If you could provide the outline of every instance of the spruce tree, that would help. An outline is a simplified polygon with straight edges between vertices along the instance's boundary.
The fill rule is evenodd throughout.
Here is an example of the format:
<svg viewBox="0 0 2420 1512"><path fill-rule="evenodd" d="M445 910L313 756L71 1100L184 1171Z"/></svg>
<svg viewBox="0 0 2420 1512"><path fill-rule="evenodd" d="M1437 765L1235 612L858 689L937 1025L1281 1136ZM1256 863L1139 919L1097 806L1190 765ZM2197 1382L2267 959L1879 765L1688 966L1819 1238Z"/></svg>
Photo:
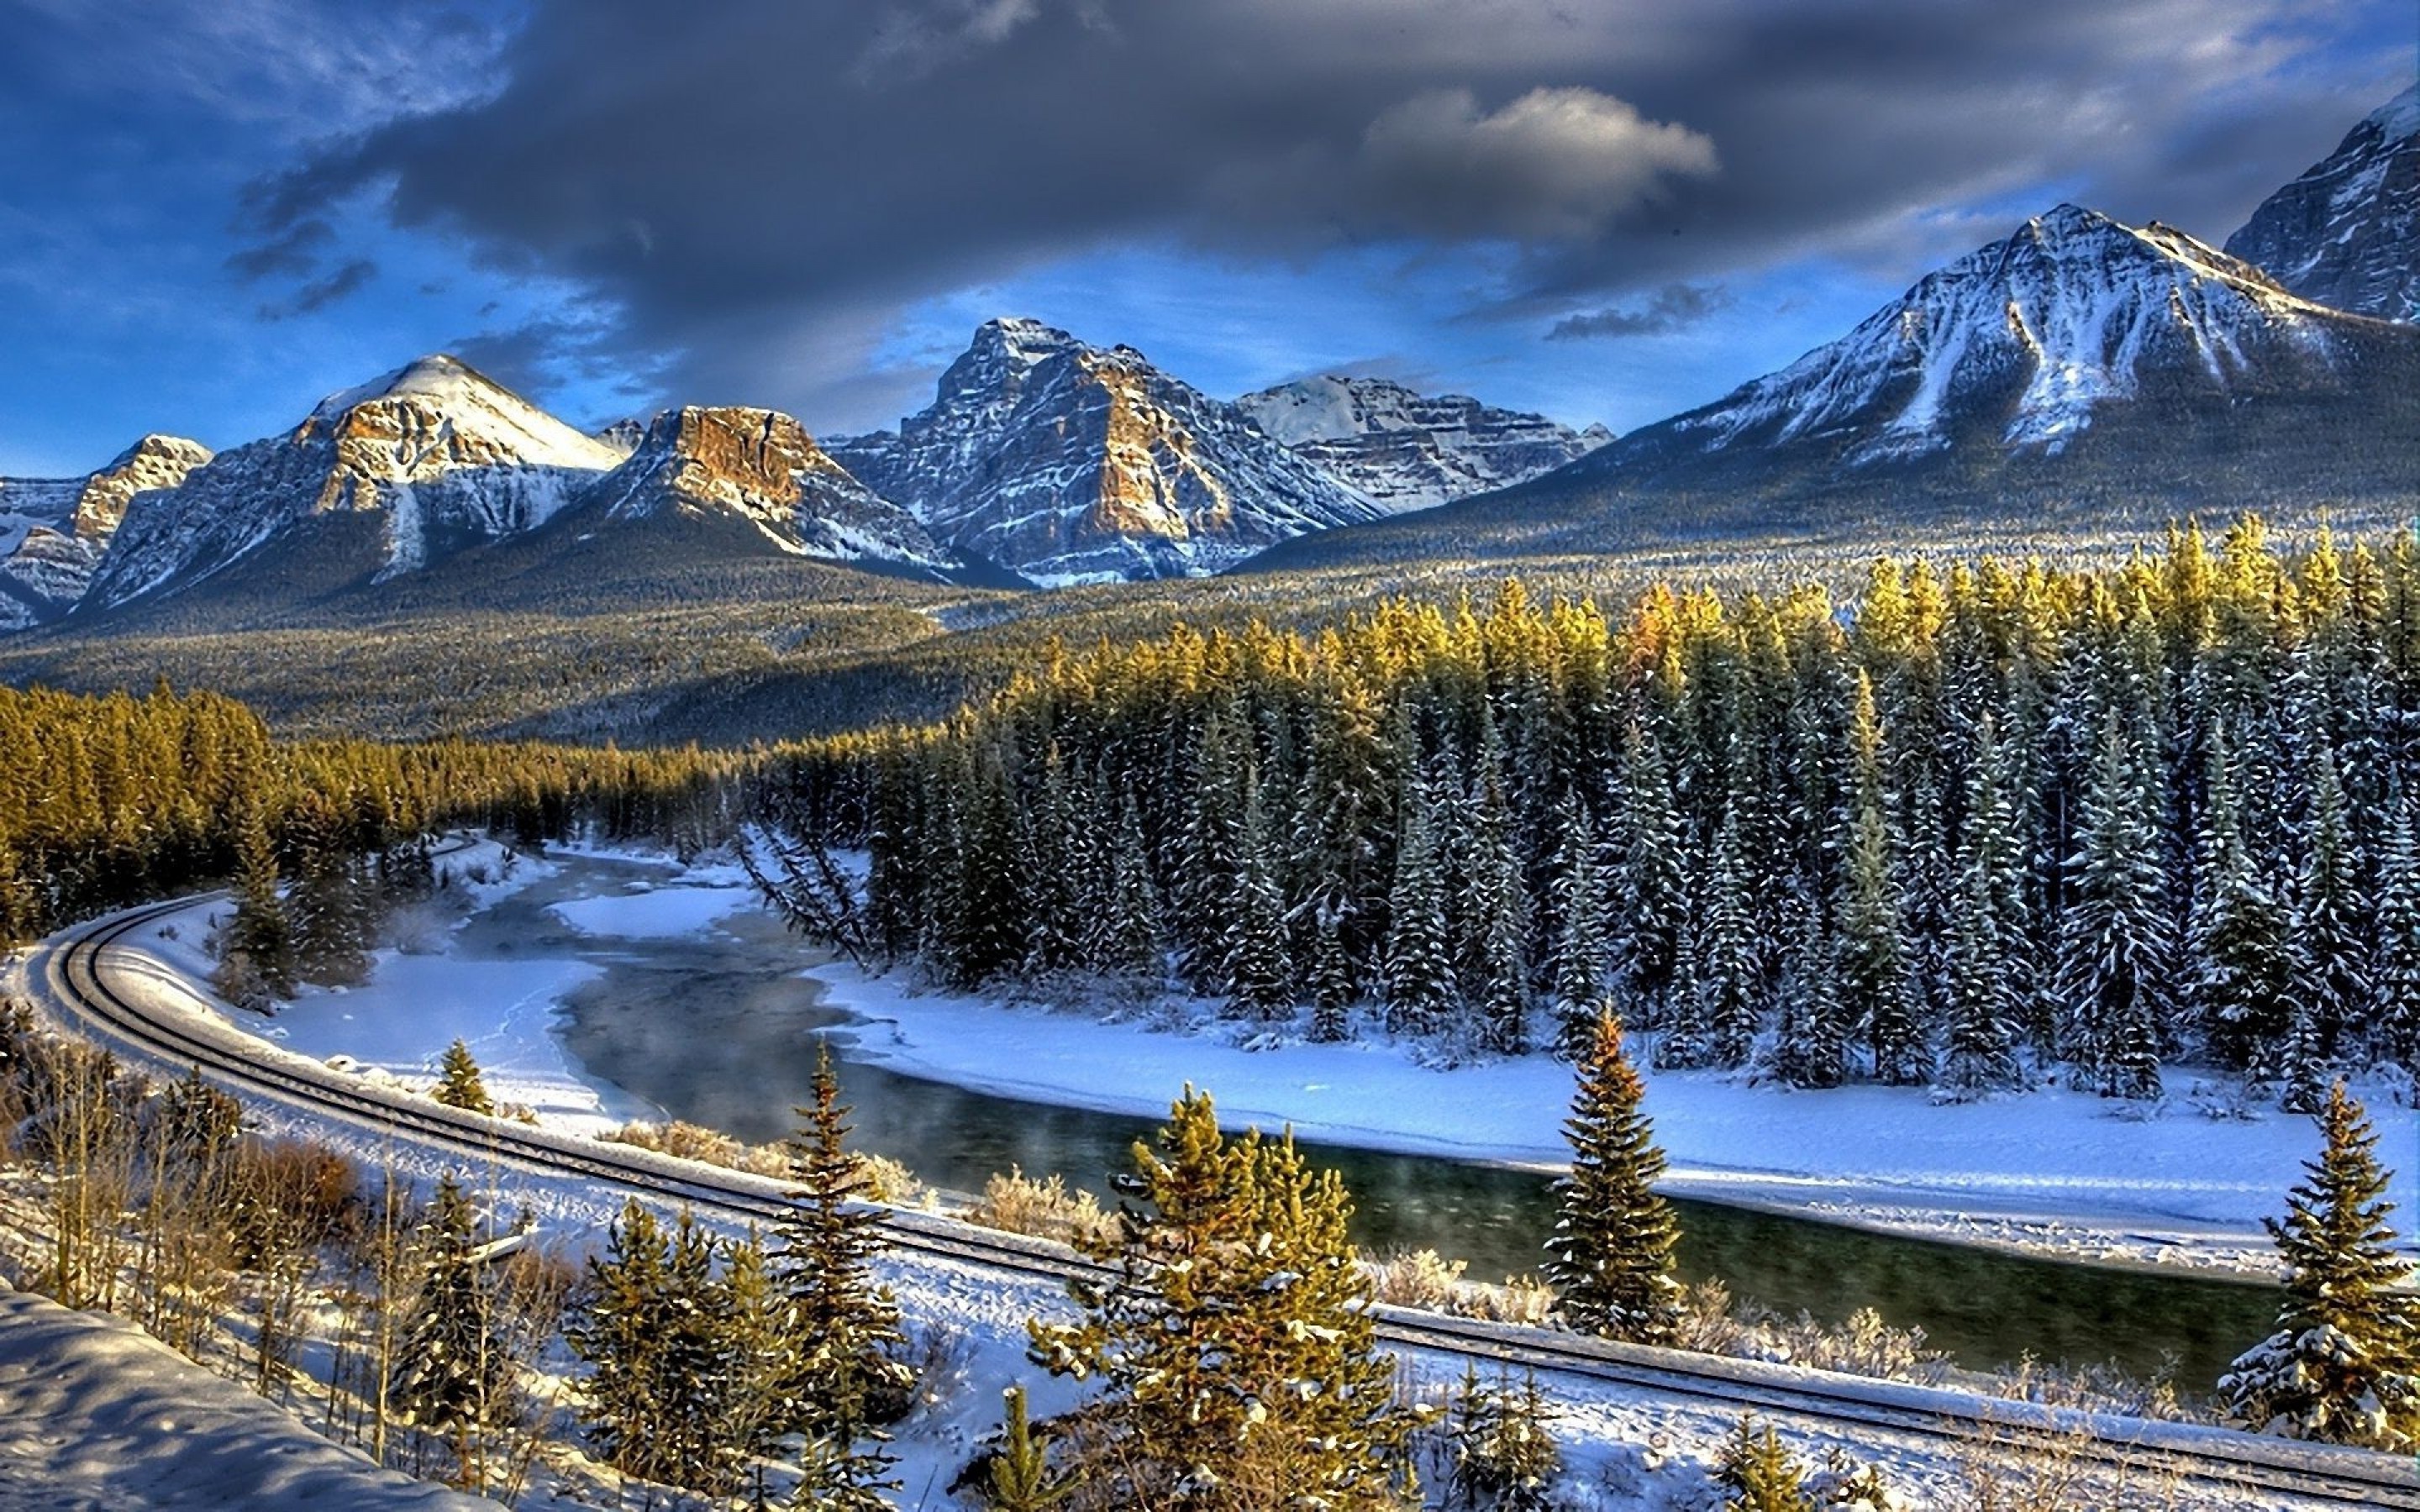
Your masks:
<svg viewBox="0 0 2420 1512"><path fill-rule="evenodd" d="M1817 1502L1805 1487L1805 1470L1783 1445L1769 1423L1759 1432L1750 1418L1744 1416L1731 1438L1726 1441L1715 1480L1728 1493L1722 1512L1818 1512Z"/></svg>
<svg viewBox="0 0 2420 1512"><path fill-rule="evenodd" d="M1605 1336L1640 1343L1669 1343L1680 1322L1679 1286L1672 1270L1680 1228L1673 1210L1652 1188L1666 1163L1642 1108L1644 1087L1623 1052L1620 1022L1608 1005L1600 1012L1590 1052L1577 1067L1577 1086L1564 1132L1572 1149L1572 1171L1557 1184L1559 1215L1544 1273L1558 1292L1558 1310L1577 1329Z"/></svg>
<svg viewBox="0 0 2420 1512"><path fill-rule="evenodd" d="M1621 775L1624 861L1620 875L1618 957L1623 994L1643 1026L1658 1026L1681 966L1681 948L1687 921L1684 830L1659 740L1652 731L1635 723L1625 736Z"/></svg>
<svg viewBox="0 0 2420 1512"><path fill-rule="evenodd" d="M1232 1013L1268 1022L1281 1016L1293 1002L1292 974L1287 948L1284 908L1273 851L1273 840L1257 775L1248 767L1244 777L1244 807L1236 895L1229 904L1230 921L1221 967Z"/></svg>
<svg viewBox="0 0 2420 1512"><path fill-rule="evenodd" d="M479 1114L494 1114L495 1107L484 1086L481 1072L465 1041L458 1038L451 1042L441 1057L440 1080L430 1095L437 1101L447 1105Z"/></svg>
<svg viewBox="0 0 2420 1512"><path fill-rule="evenodd" d="M1095 1421L1107 1435L1096 1460L1078 1468L1112 1505L1318 1505L1343 1511L1398 1506L1395 1462L1412 1420L1393 1397L1393 1361L1375 1350L1369 1281L1345 1233L1351 1204L1337 1175L1307 1166L1288 1137L1265 1140L1256 1130L1231 1141L1221 1134L1210 1098L1188 1088L1152 1144L1138 1143L1116 1232L1080 1246L1112 1273L1070 1284L1084 1317L1075 1324L1031 1324L1032 1359L1054 1373L1101 1381Z"/></svg>
<svg viewBox="0 0 2420 1512"><path fill-rule="evenodd" d="M883 1489L891 1458L880 1449L876 1427L906 1396L911 1377L894 1352L901 1343L896 1303L870 1275L871 1263L881 1251L880 1212L866 1205L868 1191L861 1163L845 1144L849 1127L828 1046L821 1046L810 1103L798 1111L804 1126L789 1142L790 1199L775 1230L773 1278L787 1302L792 1367L781 1389L789 1428L808 1436L816 1493L844 1501Z"/></svg>
<svg viewBox="0 0 2420 1512"><path fill-rule="evenodd" d="M605 1251L588 1260L585 1302L565 1333L567 1345L589 1370L580 1385L590 1442L604 1459L629 1474L653 1481L663 1478L653 1428L664 1411L657 1396L664 1379L659 1366L669 1253L661 1229L653 1214L633 1197L609 1230Z"/></svg>
<svg viewBox="0 0 2420 1512"><path fill-rule="evenodd" d="M276 999L291 998L296 989L291 924L281 894L276 857L268 825L265 800L255 795L241 804L233 833L237 863L236 906L217 980L221 994L237 1006L262 1011L273 1011Z"/></svg>
<svg viewBox="0 0 2420 1512"><path fill-rule="evenodd" d="M1869 683L1858 678L1851 729L1853 795L1842 840L1846 856L1837 932L1839 987L1848 1011L1863 1025L1875 1078L1888 1085L1915 1085L1930 1078L1932 1061L1915 1017L1900 881L1881 768L1881 733Z"/></svg>
<svg viewBox="0 0 2420 1512"><path fill-rule="evenodd" d="M471 1443L498 1420L507 1405L508 1366L501 1340L496 1282L481 1257L472 1201L449 1172L441 1178L418 1236L424 1279L397 1351L400 1365L394 1387L395 1396L413 1423L448 1440L463 1468L469 1468Z"/></svg>
<svg viewBox="0 0 2420 1512"><path fill-rule="evenodd" d="M1551 959L1558 1053L1568 1058L1582 1053L1598 1006L1607 993L1606 929L1604 891L1597 857L1599 841L1585 807L1575 794L1561 811L1552 894L1558 925Z"/></svg>
<svg viewBox="0 0 2420 1512"><path fill-rule="evenodd" d="M2118 714L2110 714L2085 798L2063 944L2062 995L2069 1015L2069 1050L2084 1081L2107 1096L2149 1100L2161 1095L2159 1036L2169 1016L2166 996L2172 933L2166 911L2162 843L2140 759Z"/></svg>
<svg viewBox="0 0 2420 1512"><path fill-rule="evenodd" d="M2324 1088L2324 1067L2335 1055L2346 1027L2367 1003L2369 953L2362 914L2353 837L2335 754L2314 714L2306 718L2303 862L2294 888L2290 942L2293 969L2289 981L2292 1019L2286 1069L2287 1106L2294 1112L2316 1112Z"/></svg>
<svg viewBox="0 0 2420 1512"><path fill-rule="evenodd" d="M1389 898L1389 927L1384 949L1384 980L1388 1026L1398 1032L1428 1033L1443 1026L1454 1004L1450 950L1445 909L1445 878L1435 829L1433 808L1427 783L1416 771L1406 776L1395 876Z"/></svg>
<svg viewBox="0 0 2420 1512"><path fill-rule="evenodd" d="M1838 1087L1846 1077L1846 1016L1841 1006L1833 944L1825 930L1825 910L1812 901L1801 901L1792 910L1793 940L1780 990L1780 1009L1772 1055L1772 1070L1786 1084L1807 1090Z"/></svg>
<svg viewBox="0 0 2420 1512"><path fill-rule="evenodd" d="M1022 1385L1006 1389L1001 1447L993 1453L985 1470L984 1504L988 1512L1045 1512L1066 1502L1078 1489L1078 1482L1051 1467L1048 1439L1033 1431L1029 1422L1027 1394Z"/></svg>
<svg viewBox="0 0 2420 1512"><path fill-rule="evenodd" d="M1718 830L1696 940L1696 954L1690 976L1705 1037L1703 1063L1734 1069L1747 1064L1761 1020L1761 976L1751 918L1741 807L1729 809Z"/></svg>
<svg viewBox="0 0 2420 1512"><path fill-rule="evenodd" d="M2380 1052L2397 1058L2407 1070L2420 1074L2420 846L2415 846L2414 826L2409 804L2399 789L2389 792L2390 820L2381 862L2373 975Z"/></svg>
<svg viewBox="0 0 2420 1512"><path fill-rule="evenodd" d="M2019 1087L2024 1077L2015 1054L2019 1025L2013 960L2017 921L2009 917L2010 902L2020 891L2018 844L2000 763L1995 724L1988 714L1981 722L1967 798L1967 826L1960 849L1958 912L1949 946L1947 984L1949 1035L1941 1085L1954 1095L1969 1097Z"/></svg>
<svg viewBox="0 0 2420 1512"><path fill-rule="evenodd" d="M2245 1074L2256 1083L2276 1079L2286 1026L2289 1019L2288 920L2258 873L2243 836L2226 732L2223 724L2211 732L2205 767L2202 816L2196 841L2198 896L2190 922L2189 975L2208 1046L2219 1063Z"/></svg>
<svg viewBox="0 0 2420 1512"><path fill-rule="evenodd" d="M1147 846L1139 807L1130 795L1124 803L1109 859L1109 890L1106 907L1094 920L1091 953L1097 968L1149 991L1163 987L1168 966L1158 893L1150 874Z"/></svg>
<svg viewBox="0 0 2420 1512"><path fill-rule="evenodd" d="M1527 903L1498 761L1492 754L1483 761L1481 779L1472 798L1464 900L1467 939L1465 946L1465 998L1472 1011L1481 1044L1496 1054L1518 1055L1528 1049L1528 971L1526 958Z"/></svg>
<svg viewBox="0 0 2420 1512"><path fill-rule="evenodd" d="M2265 1220L2285 1265L2284 1292L2273 1335L2237 1360L2217 1388L2230 1418L2255 1430L2399 1453L2420 1448L2420 1306L2394 1289L2409 1270L2394 1246L2396 1233L2386 1225L2389 1175L2377 1162L2377 1135L2362 1108L2337 1083L2318 1116L2325 1146L2318 1159L2305 1163L2306 1178L2288 1193L2286 1218Z"/></svg>

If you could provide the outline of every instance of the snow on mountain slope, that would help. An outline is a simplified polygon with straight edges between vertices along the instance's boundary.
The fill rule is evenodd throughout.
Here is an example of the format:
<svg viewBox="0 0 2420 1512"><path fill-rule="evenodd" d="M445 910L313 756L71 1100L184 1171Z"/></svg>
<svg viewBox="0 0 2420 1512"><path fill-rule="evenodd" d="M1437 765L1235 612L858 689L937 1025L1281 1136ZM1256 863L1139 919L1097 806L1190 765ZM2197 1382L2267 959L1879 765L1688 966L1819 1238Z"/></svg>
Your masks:
<svg viewBox="0 0 2420 1512"><path fill-rule="evenodd" d="M2157 223L2140 230L2067 204L1927 277L1839 339L1702 409L1647 428L1602 455L1607 462L1658 449L1712 452L1819 442L1851 468L1921 457L1978 436L2009 450L2062 451L2091 424L2103 406L2152 393L2238 394L2327 372L2338 356L2337 335L2347 317L2288 293L2256 269Z"/></svg>
<svg viewBox="0 0 2420 1512"><path fill-rule="evenodd" d="M291 432L222 453L171 490L144 495L133 503L101 565L85 602L101 609L189 587L316 519L351 515L375 516L380 524L379 561L330 563L328 573L384 575L421 566L466 545L528 530L551 517L584 486L623 460L611 446L561 423L449 356L423 358L367 385L331 395Z"/></svg>
<svg viewBox="0 0 2420 1512"><path fill-rule="evenodd" d="M1385 378L1323 375L1248 394L1234 402L1263 431L1391 513L1419 509L1519 483L1565 464L1613 439L1601 425L1578 432L1542 416L1496 409L1466 395L1429 396Z"/></svg>
<svg viewBox="0 0 2420 1512"><path fill-rule="evenodd" d="M1274 542L1308 532L1379 517L1380 507L1271 439L1238 409L1162 373L1130 347L1098 348L1036 321L1008 319L986 322L939 381L934 405L902 422L900 429L831 441L831 455L875 491L908 507L953 552L987 559L1045 585L1216 573Z"/></svg>
<svg viewBox="0 0 2420 1512"><path fill-rule="evenodd" d="M941 568L948 556L908 512L875 494L818 447L795 419L779 411L734 407L689 407L658 415L627 461L595 484L579 505L610 519L655 518L669 515L726 515L748 521L780 549L793 554L845 561L885 561Z"/></svg>
<svg viewBox="0 0 2420 1512"><path fill-rule="evenodd" d="M26 628L62 614L82 597L130 501L138 492L174 487L212 455L208 448L186 439L154 434L147 436L97 471L79 478L54 480L0 480L0 631Z"/></svg>
<svg viewBox="0 0 2420 1512"><path fill-rule="evenodd" d="M2226 243L2226 253L2267 270L2282 285L2305 298L2342 310L2401 321L2420 320L2420 85L2413 85L2356 125L2331 155L2273 193Z"/></svg>

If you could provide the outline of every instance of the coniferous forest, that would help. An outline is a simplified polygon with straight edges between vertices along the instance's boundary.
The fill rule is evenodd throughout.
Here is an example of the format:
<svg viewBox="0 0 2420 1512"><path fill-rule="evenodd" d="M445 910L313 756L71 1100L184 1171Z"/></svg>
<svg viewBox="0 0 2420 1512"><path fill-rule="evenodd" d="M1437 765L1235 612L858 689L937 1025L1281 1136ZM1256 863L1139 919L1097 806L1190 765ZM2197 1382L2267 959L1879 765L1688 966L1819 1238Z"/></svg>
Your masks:
<svg viewBox="0 0 2420 1512"><path fill-rule="evenodd" d="M1253 627L1060 655L948 723L830 741L794 759L788 824L806 838L870 852L864 896L828 908L839 934L966 989L1062 976L1190 989L1239 1019L1297 1024L1312 1038L1414 1035L1454 1056L1571 1049L1608 999L1659 1066L1738 1069L1811 1088L1860 1079L1977 1097L2053 1078L2118 1099L2158 1099L2172 1064L2215 1067L2303 1112L2318 1107L2335 1072L2420 1061L2420 856L2412 816L2420 744L2420 540L2277 548L2249 517L2214 541L2180 529L2164 550L2108 566L1878 562L1850 603L1810 585L1733 596L1656 588L1618 616L1590 602L1539 602L1510 579L1486 602L1394 603L1312 635Z"/></svg>
<svg viewBox="0 0 2420 1512"><path fill-rule="evenodd" d="M606 833L695 840L722 833L741 797L748 759L692 750L654 752L456 741L396 746L360 741L282 744L245 705L209 693L179 694L162 687L146 696L81 697L45 690L0 689L0 747L12 757L0 770L0 939L25 940L78 918L235 875L273 887L276 879L349 874L445 825L473 823L532 843L588 822Z"/></svg>

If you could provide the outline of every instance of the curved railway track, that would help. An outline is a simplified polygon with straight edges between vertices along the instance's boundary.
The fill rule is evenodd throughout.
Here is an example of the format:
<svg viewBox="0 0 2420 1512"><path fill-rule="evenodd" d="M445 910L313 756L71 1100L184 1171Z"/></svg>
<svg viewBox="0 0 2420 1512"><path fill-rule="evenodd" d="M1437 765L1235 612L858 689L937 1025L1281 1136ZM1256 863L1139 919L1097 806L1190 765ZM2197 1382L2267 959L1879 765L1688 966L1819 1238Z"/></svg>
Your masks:
<svg viewBox="0 0 2420 1512"><path fill-rule="evenodd" d="M1875 1430L1948 1449L2056 1452L2179 1489L2257 1498L2266 1505L2420 1510L2420 1461L2153 1422L2062 1411L1950 1392L1382 1306L1376 1329L1385 1343L1514 1369L1614 1384L1638 1393L1831 1430ZM550 1178L577 1177L635 1196L742 1220L768 1223L784 1206L780 1183L453 1109L409 1092L380 1088L277 1049L203 1013L147 1011L110 983L107 958L123 936L203 900L187 898L126 911L55 938L42 953L55 1004L88 1034L164 1065L196 1069L224 1087L444 1152ZM884 1218L888 1242L900 1251L1054 1285L1105 1273L1104 1268L1053 1243L976 1227L938 1215L893 1210Z"/></svg>

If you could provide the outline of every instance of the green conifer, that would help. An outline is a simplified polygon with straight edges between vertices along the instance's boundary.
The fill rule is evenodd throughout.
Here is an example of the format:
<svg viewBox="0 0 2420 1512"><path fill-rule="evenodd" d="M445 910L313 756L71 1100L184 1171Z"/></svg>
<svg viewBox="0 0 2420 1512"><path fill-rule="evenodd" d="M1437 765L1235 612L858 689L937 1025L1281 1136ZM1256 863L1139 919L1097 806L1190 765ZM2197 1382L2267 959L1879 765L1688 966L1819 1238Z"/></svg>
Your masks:
<svg viewBox="0 0 2420 1512"><path fill-rule="evenodd" d="M1547 1242L1546 1279L1558 1289L1558 1309L1575 1328L1605 1336L1640 1343L1668 1343L1678 1327L1680 1287L1672 1273L1679 1228L1673 1210L1652 1188L1666 1163L1642 1107L1644 1088L1622 1050L1621 1024L1608 1004L1601 1011L1590 1053L1577 1067L1577 1086L1564 1133L1572 1149L1572 1173L1558 1183L1559 1215L1554 1235Z"/></svg>

